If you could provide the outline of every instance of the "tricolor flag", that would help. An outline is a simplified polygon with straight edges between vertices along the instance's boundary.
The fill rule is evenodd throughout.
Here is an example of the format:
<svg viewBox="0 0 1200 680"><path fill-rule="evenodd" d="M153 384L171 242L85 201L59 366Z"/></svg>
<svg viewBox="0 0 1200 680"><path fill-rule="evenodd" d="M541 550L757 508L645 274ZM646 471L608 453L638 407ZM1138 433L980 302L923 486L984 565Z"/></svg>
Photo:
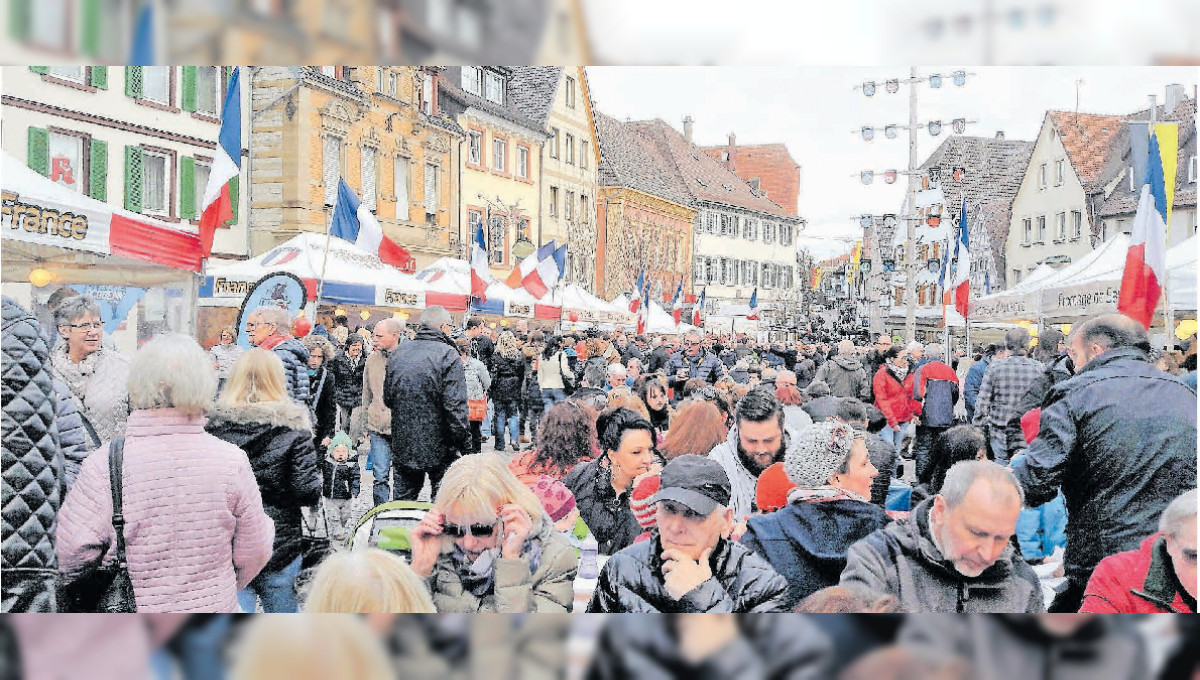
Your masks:
<svg viewBox="0 0 1200 680"><path fill-rule="evenodd" d="M676 326L679 326L681 322L682 306L682 278L681 278L674 297L672 308L672 314Z"/></svg>
<svg viewBox="0 0 1200 680"><path fill-rule="evenodd" d="M701 324L701 312L704 306L705 302L706 286L702 291L693 309L692 320L692 325L699 327Z"/></svg>
<svg viewBox="0 0 1200 680"><path fill-rule="evenodd" d="M650 310L650 287L648 282L640 290L641 299L637 315L636 334L640 335L645 333L648 325Z"/></svg>
<svg viewBox="0 0 1200 680"><path fill-rule="evenodd" d="M201 206L201 215L198 226L202 257L210 256L216 229L234 218L230 194L230 182L240 176L240 164L242 143L241 126L240 68L235 68L229 81L222 113L222 122L208 180Z"/></svg>
<svg viewBox="0 0 1200 680"><path fill-rule="evenodd" d="M409 252L385 236L380 225L375 217L343 179L339 177L339 184L332 212L330 235L351 242L360 249L378 257L385 263L401 269L411 269L413 261Z"/></svg>
<svg viewBox="0 0 1200 680"><path fill-rule="evenodd" d="M1150 136L1148 166L1134 222L1119 294L1118 311L1138 321L1148 330L1166 278L1166 241L1167 203L1162 158L1157 134Z"/></svg>
<svg viewBox="0 0 1200 680"><path fill-rule="evenodd" d="M477 298L481 301L486 302L486 292L490 278L489 267L489 258L486 243L484 236L482 221L476 223L474 235L472 239L469 259L471 268L471 296Z"/></svg>
<svg viewBox="0 0 1200 680"><path fill-rule="evenodd" d="M630 313L638 313L639 308L643 294L643 289L645 286L645 270L643 266L630 298L629 309Z"/></svg>
<svg viewBox="0 0 1200 680"><path fill-rule="evenodd" d="M747 320L758 320L757 286L753 291L749 304L749 311L746 317Z"/></svg>
<svg viewBox="0 0 1200 680"><path fill-rule="evenodd" d="M513 270L505 283L511 288L523 287L534 297L540 299L557 283L560 271L555 256L558 247L555 239L540 247L521 261Z"/></svg>
<svg viewBox="0 0 1200 680"><path fill-rule="evenodd" d="M568 244L563 244L555 250L553 257L558 269L558 280L561 281L564 279L566 272L566 260Z"/></svg>
<svg viewBox="0 0 1200 680"><path fill-rule="evenodd" d="M966 207L964 199L960 213L958 235L955 247L955 261L954 274L951 287L954 291L954 307L965 319L968 315L969 309L970 275L969 228Z"/></svg>

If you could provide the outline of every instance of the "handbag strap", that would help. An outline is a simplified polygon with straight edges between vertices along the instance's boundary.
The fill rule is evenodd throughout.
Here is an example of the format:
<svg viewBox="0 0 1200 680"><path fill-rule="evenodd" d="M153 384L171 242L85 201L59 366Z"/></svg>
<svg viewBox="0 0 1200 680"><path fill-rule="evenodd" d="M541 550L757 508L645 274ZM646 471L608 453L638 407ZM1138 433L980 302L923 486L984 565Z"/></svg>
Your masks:
<svg viewBox="0 0 1200 680"><path fill-rule="evenodd" d="M124 438L117 438L110 443L108 460L113 509L112 520L116 538L116 554L117 566L122 569L127 568L125 539L123 533L125 522L123 511L123 482L122 477L124 442Z"/></svg>

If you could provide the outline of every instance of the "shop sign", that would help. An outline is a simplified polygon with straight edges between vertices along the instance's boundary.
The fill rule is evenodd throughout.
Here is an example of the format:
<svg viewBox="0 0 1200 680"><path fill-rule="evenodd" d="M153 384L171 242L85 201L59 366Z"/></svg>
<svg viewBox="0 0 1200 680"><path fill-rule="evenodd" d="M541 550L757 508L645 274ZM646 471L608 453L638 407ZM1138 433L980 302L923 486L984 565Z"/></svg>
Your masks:
<svg viewBox="0 0 1200 680"><path fill-rule="evenodd" d="M532 318L534 315L534 306L530 304L506 301L505 306L505 315L508 316Z"/></svg>
<svg viewBox="0 0 1200 680"><path fill-rule="evenodd" d="M88 241L91 216L83 212L76 212L39 204L31 201L22 201L17 193L6 190L2 192L2 211L0 221L6 238L14 238L63 247L79 247L81 242ZM107 236L102 243L92 243L89 249L98 252L107 252Z"/></svg>
<svg viewBox="0 0 1200 680"><path fill-rule="evenodd" d="M424 296L422 292L405 291L388 288L384 288L382 303L387 306L399 307L413 309L420 309L424 307Z"/></svg>

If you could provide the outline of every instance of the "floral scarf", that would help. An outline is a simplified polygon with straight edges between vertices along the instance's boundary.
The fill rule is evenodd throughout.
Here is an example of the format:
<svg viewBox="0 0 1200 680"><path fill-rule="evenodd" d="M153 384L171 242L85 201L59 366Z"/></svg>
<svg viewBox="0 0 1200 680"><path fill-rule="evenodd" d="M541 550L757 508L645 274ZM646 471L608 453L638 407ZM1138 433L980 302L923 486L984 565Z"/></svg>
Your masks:
<svg viewBox="0 0 1200 680"><path fill-rule="evenodd" d="M66 342L61 342L51 353L51 364L58 377L69 387L71 391L81 404L83 404L88 382L91 378L99 361L101 353L107 351L103 347L93 352L77 363L70 359Z"/></svg>
<svg viewBox="0 0 1200 680"><path fill-rule="evenodd" d="M501 554L501 548L497 547L485 551L472 562L456 543L450 556L452 565L465 590L479 599L493 593L495 580L495 565ZM531 575L539 568L543 548L541 542L531 537L526 539L521 551L522 559L528 561Z"/></svg>
<svg viewBox="0 0 1200 680"><path fill-rule="evenodd" d="M849 490L828 486L824 486L811 489L795 488L790 491L787 497L788 503L840 500L855 500L868 503L870 499Z"/></svg>

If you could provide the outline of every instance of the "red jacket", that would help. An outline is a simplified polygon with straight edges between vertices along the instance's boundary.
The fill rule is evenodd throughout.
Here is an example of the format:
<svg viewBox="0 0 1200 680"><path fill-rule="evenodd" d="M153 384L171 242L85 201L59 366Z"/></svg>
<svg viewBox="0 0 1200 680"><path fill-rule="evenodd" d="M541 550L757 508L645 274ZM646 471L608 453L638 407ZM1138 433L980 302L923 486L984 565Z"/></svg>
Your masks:
<svg viewBox="0 0 1200 680"><path fill-rule="evenodd" d="M1178 580L1173 574L1169 555L1166 551L1166 534L1158 533L1145 539L1139 549L1115 554L1100 561L1086 587L1081 613L1194 613L1194 609L1188 605L1176 587Z"/></svg>
<svg viewBox="0 0 1200 680"><path fill-rule="evenodd" d="M911 370L906 376L902 384L898 381L885 364L880 367L873 380L873 390L875 397L875 405L885 416L889 426L894 428L899 424L908 422L921 413L921 403L913 398L914 377Z"/></svg>

